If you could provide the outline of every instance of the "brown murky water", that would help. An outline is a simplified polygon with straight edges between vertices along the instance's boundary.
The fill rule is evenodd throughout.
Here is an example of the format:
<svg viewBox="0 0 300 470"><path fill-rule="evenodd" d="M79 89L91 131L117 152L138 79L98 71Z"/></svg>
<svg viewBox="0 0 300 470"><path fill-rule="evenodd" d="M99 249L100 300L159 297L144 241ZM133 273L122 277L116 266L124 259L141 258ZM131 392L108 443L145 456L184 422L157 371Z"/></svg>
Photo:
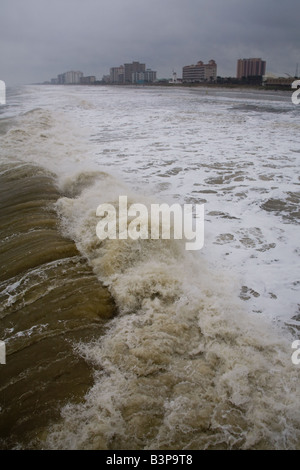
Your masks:
<svg viewBox="0 0 300 470"><path fill-rule="evenodd" d="M0 365L0 445L2 449L18 447L34 448L50 423L58 418L61 406L67 402L79 402L93 383L93 374L91 366L75 353L73 346L77 342L90 340L101 335L108 319L112 318L117 310L108 292L99 282L85 259L79 254L73 241L64 238L59 231L59 222L52 205L60 195L55 186L53 176L38 167L26 164L1 165L0 186L0 215L1 227L0 260L1 265L0 280L0 338L6 342L6 365Z"/></svg>

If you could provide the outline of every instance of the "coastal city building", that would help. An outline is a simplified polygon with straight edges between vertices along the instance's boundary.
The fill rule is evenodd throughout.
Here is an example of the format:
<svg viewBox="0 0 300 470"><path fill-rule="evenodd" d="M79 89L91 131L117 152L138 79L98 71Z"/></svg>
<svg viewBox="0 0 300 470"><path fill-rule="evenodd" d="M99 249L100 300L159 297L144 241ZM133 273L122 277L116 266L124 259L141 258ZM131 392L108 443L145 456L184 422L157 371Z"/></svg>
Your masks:
<svg viewBox="0 0 300 470"><path fill-rule="evenodd" d="M57 78L57 83L60 84L65 84L65 78L63 73L61 74L59 74Z"/></svg>
<svg viewBox="0 0 300 470"><path fill-rule="evenodd" d="M125 79L125 77L124 73L125 69L124 65L122 65L118 67L114 67L110 68L110 83L115 84L119 84L124 83Z"/></svg>
<svg viewBox="0 0 300 470"><path fill-rule="evenodd" d="M183 82L189 83L208 82L212 83L216 81L217 77L217 65L214 60L210 60L206 65L202 61L198 61L196 65L192 65L184 66L182 70L182 78Z"/></svg>
<svg viewBox="0 0 300 470"><path fill-rule="evenodd" d="M133 62L131 63L125 63L124 66L124 82L125 84L132 83L132 77L134 73L136 73L145 72L146 68L146 65L138 62Z"/></svg>
<svg viewBox="0 0 300 470"><path fill-rule="evenodd" d="M57 79L57 83L60 84L80 84L81 78L83 77L83 73L79 71L69 71L58 75Z"/></svg>
<svg viewBox="0 0 300 470"><path fill-rule="evenodd" d="M83 73L79 71L69 71L64 74L66 84L80 84L80 81L83 76Z"/></svg>
<svg viewBox="0 0 300 470"><path fill-rule="evenodd" d="M88 76L84 77L83 75L80 80L80 84L91 85L91 84L95 84L96 80L96 77L94 76Z"/></svg>
<svg viewBox="0 0 300 470"><path fill-rule="evenodd" d="M95 84L96 80L96 76L90 76L84 77L84 74L80 71L69 71L58 75L57 78L52 78L50 82L52 84L67 85L88 84Z"/></svg>
<svg viewBox="0 0 300 470"><path fill-rule="evenodd" d="M270 75L266 75L263 77L263 81L262 83L264 87L268 88L285 89L283 88L290 89L292 84L295 79L295 77L277 77Z"/></svg>
<svg viewBox="0 0 300 470"><path fill-rule="evenodd" d="M104 84L111 84L111 79L110 75L103 75L101 83L102 82Z"/></svg>
<svg viewBox="0 0 300 470"><path fill-rule="evenodd" d="M110 74L108 79L108 76L104 76L102 80L106 83L117 84L145 84L154 83L157 79L157 72L152 70L148 68L146 70L146 64L135 61L137 62L127 63L118 67L114 67L110 68Z"/></svg>
<svg viewBox="0 0 300 470"><path fill-rule="evenodd" d="M250 58L248 59L238 59L237 64L237 78L240 80L244 78L255 77L261 76L265 75L266 67L266 61L264 61L260 58Z"/></svg>
<svg viewBox="0 0 300 470"><path fill-rule="evenodd" d="M132 75L132 83L137 84L145 84L154 83L156 80L156 76L157 72L150 69L145 70L147 71L141 72L133 72Z"/></svg>

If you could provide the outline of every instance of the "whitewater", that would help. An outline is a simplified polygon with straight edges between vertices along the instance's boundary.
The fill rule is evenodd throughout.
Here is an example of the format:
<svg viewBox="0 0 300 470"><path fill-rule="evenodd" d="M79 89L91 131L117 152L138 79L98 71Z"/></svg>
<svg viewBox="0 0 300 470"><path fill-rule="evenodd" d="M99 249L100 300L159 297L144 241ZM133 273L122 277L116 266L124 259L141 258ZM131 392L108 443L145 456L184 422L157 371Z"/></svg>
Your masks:
<svg viewBox="0 0 300 470"><path fill-rule="evenodd" d="M0 113L1 161L5 173L9 165L36 165L52 177L58 194L52 201L62 236L72 240L99 282L99 288L107 289L118 312L87 340L79 336L71 342L73 353L92 368L92 383L80 401L70 398L59 405L59 416L36 429L35 437L27 446L35 448L66 449L297 449L300 443L299 367L291 362L292 342L299 337L299 157L299 107L293 104L289 92L215 88L78 86L28 86L8 91L7 105ZM99 240L96 234L98 205L108 203L117 207L120 196L127 196L128 204L141 203L148 207L155 203L204 204L205 231L203 248L197 252L186 251L184 240ZM3 317L7 316L9 308L26 293L29 270L17 277L8 276L3 287L6 296ZM6 328L4 332L7 346L23 333ZM45 327L38 323L26 324L26 332ZM83 308L80 314L81 322L89 323L89 316Z"/></svg>

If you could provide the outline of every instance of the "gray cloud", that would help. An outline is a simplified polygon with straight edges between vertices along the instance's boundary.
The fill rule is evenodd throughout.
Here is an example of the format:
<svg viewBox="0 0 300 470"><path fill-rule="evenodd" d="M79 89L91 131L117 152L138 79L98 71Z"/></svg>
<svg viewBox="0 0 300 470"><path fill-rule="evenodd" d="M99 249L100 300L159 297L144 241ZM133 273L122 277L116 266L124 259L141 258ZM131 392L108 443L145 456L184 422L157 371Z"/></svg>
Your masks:
<svg viewBox="0 0 300 470"><path fill-rule="evenodd" d="M241 57L261 57L267 61L267 71L283 75L287 73L294 74L298 62L300 70L300 53L299 48L300 30L299 26L300 0L254 0L250 2L241 0L84 0L1 0L0 11L0 78L10 84L43 81L69 69L81 70L86 74L93 74L100 78L113 66L138 59L157 71L159 77L170 77L174 68L181 75L182 66L201 60L215 59L218 65L218 74L224 76L235 76L237 59Z"/></svg>

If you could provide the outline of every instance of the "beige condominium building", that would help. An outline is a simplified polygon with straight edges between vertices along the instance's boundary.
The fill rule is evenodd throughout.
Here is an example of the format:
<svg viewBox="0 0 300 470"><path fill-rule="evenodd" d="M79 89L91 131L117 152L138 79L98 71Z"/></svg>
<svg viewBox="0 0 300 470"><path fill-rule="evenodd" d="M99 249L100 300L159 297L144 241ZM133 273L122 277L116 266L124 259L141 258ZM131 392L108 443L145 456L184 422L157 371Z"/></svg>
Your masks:
<svg viewBox="0 0 300 470"><path fill-rule="evenodd" d="M183 82L195 83L198 82L215 82L217 78L217 65L214 60L210 60L206 65L202 61L198 61L197 64L193 65L183 66L182 78Z"/></svg>

